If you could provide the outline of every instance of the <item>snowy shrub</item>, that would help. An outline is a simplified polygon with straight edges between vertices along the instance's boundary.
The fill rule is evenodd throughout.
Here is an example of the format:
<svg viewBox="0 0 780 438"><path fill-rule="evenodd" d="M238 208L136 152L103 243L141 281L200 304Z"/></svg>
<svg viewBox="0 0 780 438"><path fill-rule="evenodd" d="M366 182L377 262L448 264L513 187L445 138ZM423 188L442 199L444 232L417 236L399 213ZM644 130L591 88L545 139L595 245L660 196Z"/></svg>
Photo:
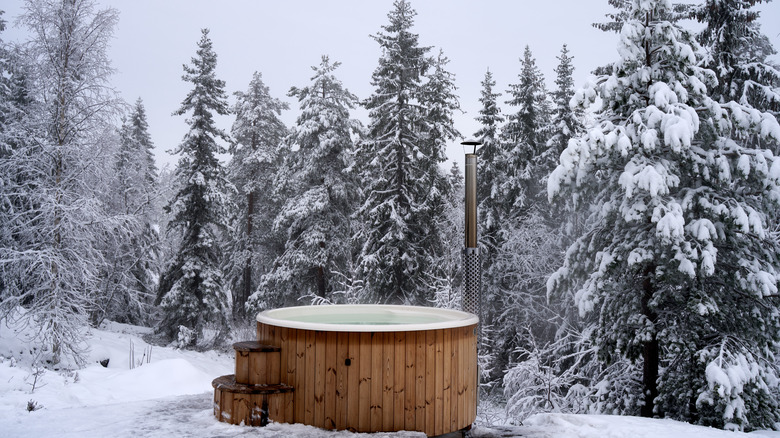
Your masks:
<svg viewBox="0 0 780 438"><path fill-rule="evenodd" d="M194 346L197 340L197 337L195 331L186 327L187 326L180 325L179 327L177 339L177 348L190 348Z"/></svg>

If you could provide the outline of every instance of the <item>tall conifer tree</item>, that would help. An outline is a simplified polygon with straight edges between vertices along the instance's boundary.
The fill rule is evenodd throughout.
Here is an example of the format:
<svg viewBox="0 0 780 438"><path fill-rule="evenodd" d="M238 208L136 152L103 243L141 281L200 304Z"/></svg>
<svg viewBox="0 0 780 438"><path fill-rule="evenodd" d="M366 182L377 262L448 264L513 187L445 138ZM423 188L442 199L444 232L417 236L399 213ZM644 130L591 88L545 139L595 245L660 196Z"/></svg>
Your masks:
<svg viewBox="0 0 780 438"><path fill-rule="evenodd" d="M224 169L216 156L227 151L217 140L229 142L229 136L215 125L214 114L225 115L229 113L224 81L216 79L216 56L207 29L203 29L196 54L191 60L192 65L184 65L183 81L192 82L193 88L187 95L175 115L191 114L188 122L190 129L174 152L181 155L176 170L179 188L168 208L173 215L168 227L181 233L181 243L176 256L161 280L157 298L165 316L158 327L158 333L171 340L178 336L184 345L191 346L200 340L207 326L220 330L225 329L228 306L222 272L220 268L221 254L219 243L219 232L227 221L226 205L231 185L227 181Z"/></svg>
<svg viewBox="0 0 780 438"><path fill-rule="evenodd" d="M233 315L240 319L246 316L246 306L251 296L256 293L262 275L270 271L274 259L283 251L283 245L273 232L273 220L282 203L274 194L277 176L287 147L283 143L289 131L280 117L283 111L289 109L288 104L271 96L269 88L265 85L259 72L255 72L246 92L235 92L237 101L233 108L236 118L231 129L235 141L230 147L232 158L228 166L229 178L236 188L229 245L226 249L230 255L225 261L225 268L233 295Z"/></svg>
<svg viewBox="0 0 780 438"><path fill-rule="evenodd" d="M714 72L699 67L697 45L690 34L666 18L674 15L666 1L633 1L621 31L620 58L612 73L576 92L575 99L583 107L602 98L596 124L570 142L548 184L550 198L569 197L575 205L591 205L588 229L568 249L564 266L550 279L550 289L573 287L581 315L596 312L597 329L593 335L603 361L628 359L641 366L641 390L634 395L636 412L646 416L669 416L703 424L740 429L770 426L778 421L777 364L774 357L780 336L780 319L776 304L780 267L777 241L767 238L772 216L780 201L780 159L767 149L746 148L733 140L745 135L757 135L769 142L780 142L780 127L774 117L737 102L716 102L707 93L718 84Z"/></svg>
<svg viewBox="0 0 780 438"><path fill-rule="evenodd" d="M129 235L117 242L110 242L105 247L109 267L104 274L103 295L98 299L100 310L92 320L96 323L107 317L115 321L139 324L146 323L151 313L149 309L154 301L154 291L159 273L159 249L160 237L157 224L159 191L157 185L157 171L152 153L154 146L149 133L145 109L140 97L132 108L129 118L124 120L119 132L119 148L115 157L113 183L107 201L114 214L127 216L131 221L129 225Z"/></svg>
<svg viewBox="0 0 780 438"><path fill-rule="evenodd" d="M759 13L754 8L761 0L707 0L703 4L693 7L692 15L699 21L704 23L705 27L698 35L698 41L708 50L704 62L707 67L714 71L718 79L718 85L709 90L715 100L721 102L735 101L765 111L772 111L776 116L780 115L780 71L777 66L767 62L768 57L777 53L769 40L761 31L758 21Z"/></svg>
<svg viewBox="0 0 780 438"><path fill-rule="evenodd" d="M441 153L427 143L432 128L426 123L426 102L432 101L426 96L425 79L432 62L426 55L430 48L418 45L418 35L411 31L416 13L406 0L396 0L388 17L390 22L374 38L383 50L379 63L371 78L376 91L364 102L370 117L368 137L357 150L357 158L366 191L366 198L358 212L365 225L359 237L361 247L359 268L366 285L369 301L421 304L433 297L429 286L436 280L427 269L438 256L435 252L438 248L423 244L430 239L428 226L436 219L434 205L429 202L430 185L418 183L429 180Z"/></svg>
<svg viewBox="0 0 780 438"><path fill-rule="evenodd" d="M320 65L312 68L315 72L311 85L300 88L293 87L288 94L298 99L301 113L287 141L294 151L289 161L289 166L278 182L285 201L275 219L274 228L286 241L284 251L274 262L273 270L265 276L259 294L269 294L274 290L285 290L288 305L305 296L328 302L340 301L334 294L333 274L345 272L352 255L352 237L351 218L355 205L355 195L360 192L350 169L354 147L351 135L359 125L349 115L358 103L357 97L348 91L334 73L341 63L331 61L324 55Z"/></svg>
<svg viewBox="0 0 780 438"><path fill-rule="evenodd" d="M508 92L510 98L506 103L515 108L515 112L507 116L507 122L502 130L501 137L502 141L507 143L505 160L507 164L505 186L502 191L505 195L504 207L509 215L516 215L538 202L542 190L540 170L537 165L539 156L545 151L547 142L550 109L543 75L537 66L530 48L526 45L521 63L522 68L519 77L519 83L510 85Z"/></svg>

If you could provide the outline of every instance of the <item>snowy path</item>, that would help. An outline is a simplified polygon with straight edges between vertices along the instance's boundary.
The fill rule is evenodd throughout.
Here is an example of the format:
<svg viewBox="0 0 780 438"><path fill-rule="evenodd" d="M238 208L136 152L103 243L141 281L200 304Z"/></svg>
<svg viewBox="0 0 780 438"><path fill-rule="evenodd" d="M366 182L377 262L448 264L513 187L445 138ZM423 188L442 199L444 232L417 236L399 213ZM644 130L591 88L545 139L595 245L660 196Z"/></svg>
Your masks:
<svg viewBox="0 0 780 438"><path fill-rule="evenodd" d="M361 434L345 432L327 431L303 425L272 424L264 428L257 428L229 425L215 421L210 408L212 393L203 393L150 400L106 405L56 409L44 409L26 414L0 418L0 436L17 438L31 437L83 438L98 437L127 438L150 437L249 437L268 438L275 437L300 438L425 438L422 433L387 433ZM473 438L503 438L523 436L529 438L697 438L780 437L779 432L764 432L750 435L694 426L669 420L651 420L633 417L551 414L545 414L530 418L524 426L488 428L478 426L473 432Z"/></svg>
<svg viewBox="0 0 780 438"><path fill-rule="evenodd" d="M86 406L53 410L45 409L8 418L0 418L0 434L4 437L48 437L71 438L106 437L118 438L159 437L289 437L324 438L329 437L416 438L424 437L421 433L371 434L355 434L344 432L331 432L301 425L270 425L264 428L255 428L229 425L217 422L214 418L211 409L203 409L212 403L212 394L204 393L199 395L188 395L162 399L96 406Z"/></svg>

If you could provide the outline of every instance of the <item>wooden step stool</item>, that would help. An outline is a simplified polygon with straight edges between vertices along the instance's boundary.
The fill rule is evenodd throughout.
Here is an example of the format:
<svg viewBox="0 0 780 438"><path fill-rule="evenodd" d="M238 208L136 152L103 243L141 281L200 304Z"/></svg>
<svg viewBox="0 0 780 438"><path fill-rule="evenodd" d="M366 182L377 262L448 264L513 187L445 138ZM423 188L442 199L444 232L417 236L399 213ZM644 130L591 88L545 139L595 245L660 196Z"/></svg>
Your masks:
<svg viewBox="0 0 780 438"><path fill-rule="evenodd" d="M269 421L291 423L293 419L293 387L280 383L280 348L253 341L234 343L236 366L235 374L218 377L211 383L215 390L214 399L214 414L219 421L237 425L241 424L251 426L265 426Z"/></svg>

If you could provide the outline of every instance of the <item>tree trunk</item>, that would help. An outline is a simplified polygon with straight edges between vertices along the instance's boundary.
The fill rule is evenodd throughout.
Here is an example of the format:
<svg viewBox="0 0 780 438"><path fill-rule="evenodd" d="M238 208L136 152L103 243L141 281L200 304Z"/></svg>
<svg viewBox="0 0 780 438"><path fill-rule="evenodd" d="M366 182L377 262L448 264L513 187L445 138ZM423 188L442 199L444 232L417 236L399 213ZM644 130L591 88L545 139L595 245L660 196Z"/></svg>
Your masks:
<svg viewBox="0 0 780 438"><path fill-rule="evenodd" d="M317 290L318 295L324 298L326 295L326 282L324 270L323 266L319 266L315 268L315 279Z"/></svg>
<svg viewBox="0 0 780 438"><path fill-rule="evenodd" d="M659 373L659 344L657 338L655 327L654 327L651 339L643 344L643 373L642 386L644 397L644 404L641 409L641 416L646 417L654 417L654 402L658 395L658 388L657 384ZM654 325L657 321L658 315L649 307L654 293L654 286L652 280L652 276L655 272L655 265L649 265L645 271L642 285L643 293L641 303L642 314Z"/></svg>
<svg viewBox="0 0 780 438"><path fill-rule="evenodd" d="M233 315L235 320L243 320L246 316L246 303L251 295L252 291L252 267L253 251L251 243L251 238L253 230L252 214L254 209L254 192L247 193L247 201L248 207L246 227L246 234L249 241L250 253L243 268L241 285L238 289L233 301Z"/></svg>

